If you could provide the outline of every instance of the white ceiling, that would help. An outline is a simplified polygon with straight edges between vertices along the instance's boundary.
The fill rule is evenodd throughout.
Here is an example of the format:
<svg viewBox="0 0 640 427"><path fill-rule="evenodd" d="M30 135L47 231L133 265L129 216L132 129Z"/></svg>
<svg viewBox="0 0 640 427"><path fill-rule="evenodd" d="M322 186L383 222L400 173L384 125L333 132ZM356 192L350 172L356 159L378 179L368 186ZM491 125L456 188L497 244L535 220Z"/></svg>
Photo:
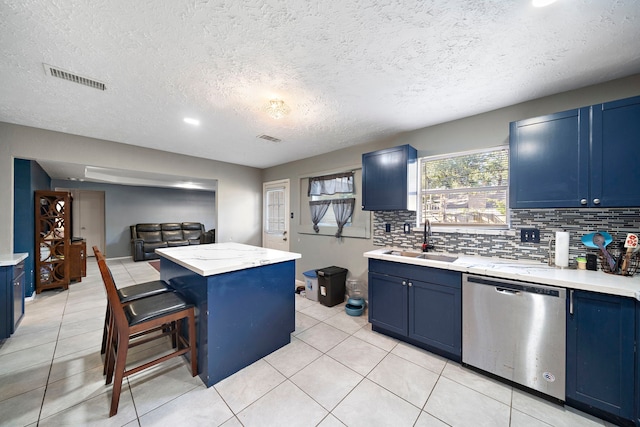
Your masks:
<svg viewBox="0 0 640 427"><path fill-rule="evenodd" d="M640 0L562 0L544 9L533 8L528 0L385 0L317 1L301 0L0 0L0 121L36 127L256 167L265 168L540 97L622 77L640 72ZM43 63L106 83L107 90L101 91L45 75ZM284 99L292 112L280 121L269 118L261 108L272 97ZM197 128L181 121L186 115L201 120ZM276 144L255 137L263 133L283 140Z"/></svg>

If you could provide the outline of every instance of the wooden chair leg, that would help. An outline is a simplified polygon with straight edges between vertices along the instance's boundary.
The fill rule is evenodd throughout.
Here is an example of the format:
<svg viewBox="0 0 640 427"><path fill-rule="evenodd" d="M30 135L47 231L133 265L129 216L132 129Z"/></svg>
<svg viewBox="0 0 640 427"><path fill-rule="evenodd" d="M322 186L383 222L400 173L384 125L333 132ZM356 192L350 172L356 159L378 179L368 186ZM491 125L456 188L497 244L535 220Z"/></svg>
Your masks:
<svg viewBox="0 0 640 427"><path fill-rule="evenodd" d="M106 360L105 367L106 383L107 385L111 383L113 379L115 364L116 366L116 358L120 353L120 349L119 347L121 338L120 336L121 334L114 330L116 325L112 325L109 336L109 343L107 349L107 353L109 357ZM128 341L125 346L128 348Z"/></svg>
<svg viewBox="0 0 640 427"><path fill-rule="evenodd" d="M194 377L198 374L197 363L196 339L195 316L195 310L191 308L191 315L188 319L188 328L190 351L192 376Z"/></svg>
<svg viewBox="0 0 640 427"><path fill-rule="evenodd" d="M128 333L118 333L115 367L115 372L112 393L112 397L110 413L110 417L117 413L124 375L126 367L126 362L128 347L128 340L129 338Z"/></svg>
<svg viewBox="0 0 640 427"><path fill-rule="evenodd" d="M172 330L171 334L172 348L177 348L179 344L179 337L181 333L181 329L182 325L181 320L180 318L179 320L172 322L171 326Z"/></svg>

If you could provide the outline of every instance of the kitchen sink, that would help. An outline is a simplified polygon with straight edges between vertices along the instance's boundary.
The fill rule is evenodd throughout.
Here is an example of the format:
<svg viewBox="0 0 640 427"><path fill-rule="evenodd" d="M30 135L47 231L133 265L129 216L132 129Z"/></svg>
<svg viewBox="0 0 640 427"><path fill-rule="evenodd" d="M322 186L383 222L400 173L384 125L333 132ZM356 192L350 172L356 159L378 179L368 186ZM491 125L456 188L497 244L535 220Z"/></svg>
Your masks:
<svg viewBox="0 0 640 427"><path fill-rule="evenodd" d="M457 260L457 257L445 255L432 254L426 253L422 253L417 256L417 258L431 260L446 262L453 262Z"/></svg>
<svg viewBox="0 0 640 427"><path fill-rule="evenodd" d="M430 260L445 262L453 262L457 260L457 257L430 253L426 253L407 251L391 250L384 252L384 254L398 256Z"/></svg>

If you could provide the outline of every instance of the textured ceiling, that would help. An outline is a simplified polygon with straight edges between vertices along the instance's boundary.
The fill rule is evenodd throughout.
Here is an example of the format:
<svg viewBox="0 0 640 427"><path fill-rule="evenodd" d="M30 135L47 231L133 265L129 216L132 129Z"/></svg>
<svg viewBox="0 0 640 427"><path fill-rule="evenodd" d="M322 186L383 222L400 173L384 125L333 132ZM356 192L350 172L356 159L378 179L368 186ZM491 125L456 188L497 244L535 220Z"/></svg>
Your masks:
<svg viewBox="0 0 640 427"><path fill-rule="evenodd" d="M262 168L276 165L564 91L634 74L640 72L640 0L562 0L544 9L533 8L529 1L483 0L374 1L239 0L0 0L0 121L19 124ZM46 76L43 63L106 83L106 92ZM261 108L272 97L284 99L292 113L280 120L270 119ZM186 115L201 120L197 128L181 121ZM263 133L283 141L274 144L255 137Z"/></svg>

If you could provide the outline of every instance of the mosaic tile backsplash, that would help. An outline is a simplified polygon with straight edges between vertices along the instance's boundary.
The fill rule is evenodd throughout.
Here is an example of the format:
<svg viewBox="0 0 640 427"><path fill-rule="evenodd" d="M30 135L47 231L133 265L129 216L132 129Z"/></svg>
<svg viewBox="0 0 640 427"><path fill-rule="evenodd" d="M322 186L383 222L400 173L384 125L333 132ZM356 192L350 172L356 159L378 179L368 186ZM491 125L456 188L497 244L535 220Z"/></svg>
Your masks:
<svg viewBox="0 0 640 427"><path fill-rule="evenodd" d="M628 233L640 234L640 208L621 208L617 209L526 209L511 210L511 230L497 235L478 232L432 232L431 244L435 246L432 252L499 257L509 259L533 260L547 263L549 259L549 243L552 239L551 259L554 260L555 231L568 231L570 235L569 253L570 267L575 265L575 258L590 253L597 253L598 250L585 247L580 240L583 235L596 231L607 231L613 236L613 245L623 242ZM416 220L416 213L411 211L375 211L373 218L373 242L375 246L396 247L406 249L420 250L423 239L423 228L415 228ZM519 230L523 228L536 228L540 230L540 243L521 243ZM404 228L405 223L411 224L411 231L405 235ZM390 231L386 233L386 224L390 224Z"/></svg>

